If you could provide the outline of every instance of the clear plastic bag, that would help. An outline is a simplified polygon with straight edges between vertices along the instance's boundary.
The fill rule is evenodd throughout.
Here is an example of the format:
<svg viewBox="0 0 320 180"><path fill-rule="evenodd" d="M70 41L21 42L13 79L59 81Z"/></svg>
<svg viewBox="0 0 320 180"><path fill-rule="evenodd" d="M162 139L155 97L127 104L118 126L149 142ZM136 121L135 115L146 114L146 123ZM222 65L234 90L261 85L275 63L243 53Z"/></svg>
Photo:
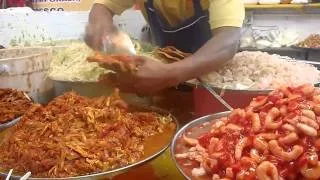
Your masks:
<svg viewBox="0 0 320 180"><path fill-rule="evenodd" d="M127 54L132 55L136 54L136 52L133 44L131 38L125 33L120 31L115 33L106 35L102 40L103 45L102 50L104 52L108 54Z"/></svg>

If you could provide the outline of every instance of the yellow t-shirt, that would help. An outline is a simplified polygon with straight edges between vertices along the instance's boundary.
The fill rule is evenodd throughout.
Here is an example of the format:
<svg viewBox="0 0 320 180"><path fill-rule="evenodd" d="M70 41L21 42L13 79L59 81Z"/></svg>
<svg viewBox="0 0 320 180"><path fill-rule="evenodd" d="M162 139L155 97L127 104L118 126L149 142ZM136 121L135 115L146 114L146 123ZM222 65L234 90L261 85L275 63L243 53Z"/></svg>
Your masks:
<svg viewBox="0 0 320 180"><path fill-rule="evenodd" d="M209 22L212 29L228 26L235 27L241 27L243 22L245 13L244 4L243 0L201 0L201 4L204 9L209 9ZM154 6L168 22L172 26L173 26L193 16L194 12L192 0L154 0ZM111 10L116 14L121 14L125 10L132 7L135 1L142 7L144 7L144 0L95 0L95 3L103 4ZM142 8L142 12L146 18L145 10L146 9Z"/></svg>

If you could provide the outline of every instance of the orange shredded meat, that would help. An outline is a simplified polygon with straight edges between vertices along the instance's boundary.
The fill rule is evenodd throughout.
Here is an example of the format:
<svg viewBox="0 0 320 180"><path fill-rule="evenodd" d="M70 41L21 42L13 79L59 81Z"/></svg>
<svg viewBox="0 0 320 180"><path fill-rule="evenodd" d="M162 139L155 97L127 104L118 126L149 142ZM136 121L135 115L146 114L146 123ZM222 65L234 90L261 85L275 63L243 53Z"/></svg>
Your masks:
<svg viewBox="0 0 320 180"><path fill-rule="evenodd" d="M32 101L24 94L24 92L13 89L6 88L4 89L0 89L0 124L5 123L18 117L23 115L32 105Z"/></svg>
<svg viewBox="0 0 320 180"><path fill-rule="evenodd" d="M0 168L5 170L13 168L17 172L24 173L28 171L32 172L33 177L49 177L53 178L64 177L70 177L94 173L102 172L127 165L139 161L142 157L144 153L144 142L149 137L163 132L164 129L173 124L171 116L163 115L153 112L143 112L131 109L120 97L117 90L112 96L95 98L92 99L80 96L73 92L70 92L56 98L46 106L38 105L34 105L23 117L21 121L14 129L11 135L6 138L0 146Z"/></svg>
<svg viewBox="0 0 320 180"><path fill-rule="evenodd" d="M136 57L127 55L109 55L98 52L97 51L94 55L94 56L87 57L88 62L95 62L99 63L100 66L104 68L113 70L121 72L124 72L135 73L137 69L137 64L135 61Z"/></svg>

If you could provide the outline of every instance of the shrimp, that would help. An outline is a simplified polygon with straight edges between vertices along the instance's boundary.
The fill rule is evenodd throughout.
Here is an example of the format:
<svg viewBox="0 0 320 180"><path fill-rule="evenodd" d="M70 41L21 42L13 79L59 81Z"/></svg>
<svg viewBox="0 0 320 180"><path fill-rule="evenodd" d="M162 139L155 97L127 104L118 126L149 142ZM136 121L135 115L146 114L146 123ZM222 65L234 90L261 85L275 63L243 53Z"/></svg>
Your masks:
<svg viewBox="0 0 320 180"><path fill-rule="evenodd" d="M286 123L287 124L282 125L282 129L293 132L296 132L296 128L290 124Z"/></svg>
<svg viewBox="0 0 320 180"><path fill-rule="evenodd" d="M250 155L251 159L253 159L256 163L260 163L262 161L263 157L261 157L258 151L258 150L253 148L253 149L250 150Z"/></svg>
<svg viewBox="0 0 320 180"><path fill-rule="evenodd" d="M313 120L317 119L316 118L316 116L315 113L311 110L307 110L305 109L301 111L303 116L304 116Z"/></svg>
<svg viewBox="0 0 320 180"><path fill-rule="evenodd" d="M262 106L267 103L268 98L265 96L258 96L260 97L253 98L253 100L251 101L249 106L253 108L259 107Z"/></svg>
<svg viewBox="0 0 320 180"><path fill-rule="evenodd" d="M303 152L303 147L298 145L293 146L292 150L289 152L285 152L282 147L281 148L276 140L271 140L269 143L269 149L272 153L273 154L278 157L284 160L285 161L289 161L296 160Z"/></svg>
<svg viewBox="0 0 320 180"><path fill-rule="evenodd" d="M259 131L261 127L260 118L258 113L248 112L247 116L248 118L252 123L252 128L254 132L258 132Z"/></svg>
<svg viewBox="0 0 320 180"><path fill-rule="evenodd" d="M308 125L313 128L317 130L319 129L319 125L318 124L315 120L316 119L312 119L304 116L301 116L299 120L301 120L299 121L307 125Z"/></svg>
<svg viewBox="0 0 320 180"><path fill-rule="evenodd" d="M309 136L316 137L317 135L317 130L314 128L302 123L298 123L296 126L300 131Z"/></svg>
<svg viewBox="0 0 320 180"><path fill-rule="evenodd" d="M185 136L185 134L183 134L183 138L184 142L191 146L196 146L198 144L198 140L193 138L188 138L190 137Z"/></svg>
<svg viewBox="0 0 320 180"><path fill-rule="evenodd" d="M282 121L281 120L277 122L274 122L274 121L280 114L280 112L278 108L274 107L271 109L270 109L266 117L265 123L265 127L268 129L275 129L279 128L282 124Z"/></svg>
<svg viewBox="0 0 320 180"><path fill-rule="evenodd" d="M284 137L280 137L279 140L280 143L283 144L291 144L299 139L298 135L295 133L293 132L289 134Z"/></svg>
<svg viewBox="0 0 320 180"><path fill-rule="evenodd" d="M316 104L318 105L314 105L313 109L316 114L319 115L320 115L320 104Z"/></svg>
<svg viewBox="0 0 320 180"><path fill-rule="evenodd" d="M268 143L263 140L262 138L257 137L253 139L253 146L257 149L262 152L264 152L268 150Z"/></svg>
<svg viewBox="0 0 320 180"><path fill-rule="evenodd" d="M257 136L260 137L266 140L273 140L278 138L278 135L274 133L261 133Z"/></svg>
<svg viewBox="0 0 320 180"><path fill-rule="evenodd" d="M236 144L235 149L235 158L236 160L240 160L240 159L242 155L242 153L244 149L248 144L248 139L249 138L245 137L241 139L240 139L238 143Z"/></svg>
<svg viewBox="0 0 320 180"><path fill-rule="evenodd" d="M263 161L256 169L256 173L258 180L279 180L279 174L277 169L275 165L268 161Z"/></svg>
<svg viewBox="0 0 320 180"><path fill-rule="evenodd" d="M202 167L198 168L193 168L191 172L193 176L197 177L201 176L206 175L205 169Z"/></svg>
<svg viewBox="0 0 320 180"><path fill-rule="evenodd" d="M312 168L308 168L308 165L306 164L302 167L300 171L303 176L308 179L319 179L320 177L320 162L318 161L316 166Z"/></svg>

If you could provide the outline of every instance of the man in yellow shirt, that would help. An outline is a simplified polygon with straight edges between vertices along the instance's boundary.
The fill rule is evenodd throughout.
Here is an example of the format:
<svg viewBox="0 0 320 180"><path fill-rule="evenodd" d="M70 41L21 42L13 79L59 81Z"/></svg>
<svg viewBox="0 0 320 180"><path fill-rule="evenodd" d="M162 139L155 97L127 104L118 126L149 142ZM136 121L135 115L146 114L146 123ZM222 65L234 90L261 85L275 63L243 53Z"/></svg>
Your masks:
<svg viewBox="0 0 320 180"><path fill-rule="evenodd" d="M112 18L114 14L120 14L125 10L131 7L134 3L138 3L142 8L142 12L150 26L156 43L160 46L164 46L171 45L183 51L194 53L182 61L169 64L161 64L143 57L137 57L136 61L139 65L137 73L132 75L117 73L116 79L120 85L141 93L152 93L168 87L176 85L181 82L206 74L214 70L233 57L237 50L240 34L240 29L242 25L244 17L244 4L242 0L96 0L90 13L89 22L86 33L86 41L88 45L95 49L100 49L102 36L104 34L116 33L116 29L113 23Z"/></svg>

